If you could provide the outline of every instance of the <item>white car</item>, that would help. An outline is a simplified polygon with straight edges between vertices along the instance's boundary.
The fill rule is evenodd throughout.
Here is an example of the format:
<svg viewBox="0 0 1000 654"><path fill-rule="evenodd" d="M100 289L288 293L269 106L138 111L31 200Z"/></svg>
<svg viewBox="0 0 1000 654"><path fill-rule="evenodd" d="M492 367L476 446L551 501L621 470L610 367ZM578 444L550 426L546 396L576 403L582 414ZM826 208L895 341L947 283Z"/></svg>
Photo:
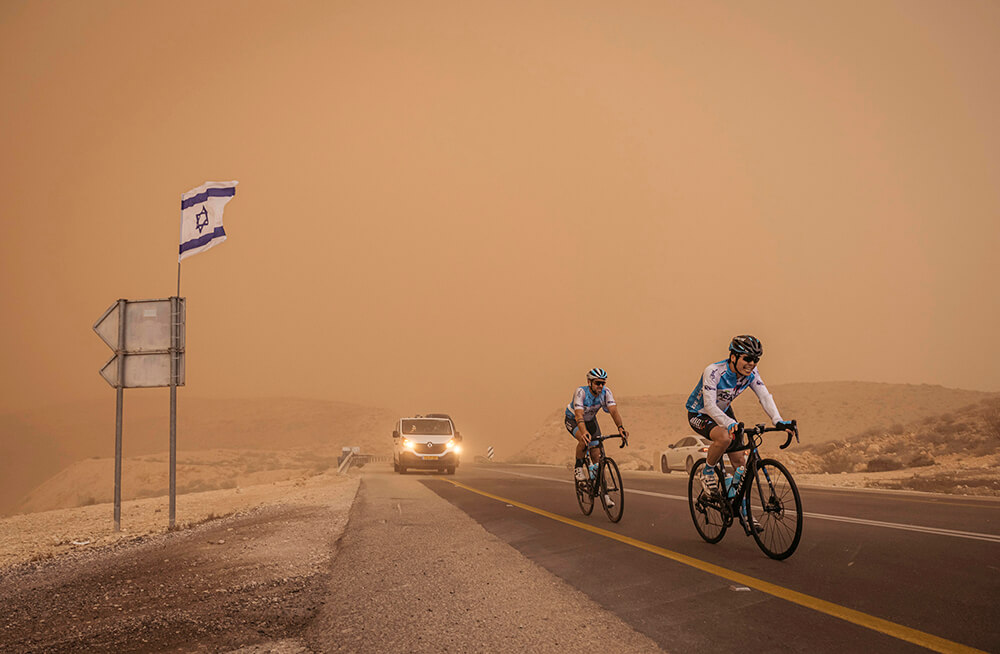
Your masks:
<svg viewBox="0 0 1000 654"><path fill-rule="evenodd" d="M461 447L459 443L462 437L455 431L453 421L447 417L418 416L403 418L398 421L392 434L394 442L393 461L394 471L403 474L409 469L439 470L454 475L460 461ZM434 414L438 416L445 414Z"/></svg>
<svg viewBox="0 0 1000 654"><path fill-rule="evenodd" d="M673 470L682 470L689 473L692 467L697 460L705 457L711 442L710 440L699 436L685 436L673 444L669 445L667 450L662 452L660 458L660 470L664 473L669 473Z"/></svg>

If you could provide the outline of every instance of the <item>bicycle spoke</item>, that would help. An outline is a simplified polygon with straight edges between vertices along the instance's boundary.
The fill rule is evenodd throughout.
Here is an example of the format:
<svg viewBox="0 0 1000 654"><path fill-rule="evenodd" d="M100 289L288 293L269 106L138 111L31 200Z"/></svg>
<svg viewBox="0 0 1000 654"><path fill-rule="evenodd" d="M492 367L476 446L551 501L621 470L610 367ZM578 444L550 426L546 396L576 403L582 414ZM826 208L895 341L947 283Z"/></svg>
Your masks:
<svg viewBox="0 0 1000 654"><path fill-rule="evenodd" d="M621 519L624 507L624 496L622 479L617 465L613 459L605 458L600 467L599 493L602 505L608 518L613 522L617 522Z"/></svg>
<svg viewBox="0 0 1000 654"><path fill-rule="evenodd" d="M758 545L768 556L778 559L788 558L795 549L801 537L802 527L801 503L797 489L788 471L777 461L766 459L757 464L747 507L753 535ZM757 525L760 529L752 529L753 524Z"/></svg>
<svg viewBox="0 0 1000 654"><path fill-rule="evenodd" d="M688 482L688 495L690 512L697 531L706 542L713 543L719 542L725 534L727 527L718 505L719 499L711 499L707 497L702 488L700 477L706 460L702 459L692 466Z"/></svg>

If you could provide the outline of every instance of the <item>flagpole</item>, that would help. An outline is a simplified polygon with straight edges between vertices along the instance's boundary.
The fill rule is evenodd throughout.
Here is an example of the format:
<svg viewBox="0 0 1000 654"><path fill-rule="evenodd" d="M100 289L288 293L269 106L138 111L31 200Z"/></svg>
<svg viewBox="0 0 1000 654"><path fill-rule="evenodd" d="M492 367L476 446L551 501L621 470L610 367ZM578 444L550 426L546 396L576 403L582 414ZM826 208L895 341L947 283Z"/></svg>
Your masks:
<svg viewBox="0 0 1000 654"><path fill-rule="evenodd" d="M177 273L177 296L171 300L171 340L170 373L169 454L169 482L168 487L169 497L168 525L171 529L175 526L176 510L176 426L177 380L179 373L178 357L179 339L181 262L178 258Z"/></svg>

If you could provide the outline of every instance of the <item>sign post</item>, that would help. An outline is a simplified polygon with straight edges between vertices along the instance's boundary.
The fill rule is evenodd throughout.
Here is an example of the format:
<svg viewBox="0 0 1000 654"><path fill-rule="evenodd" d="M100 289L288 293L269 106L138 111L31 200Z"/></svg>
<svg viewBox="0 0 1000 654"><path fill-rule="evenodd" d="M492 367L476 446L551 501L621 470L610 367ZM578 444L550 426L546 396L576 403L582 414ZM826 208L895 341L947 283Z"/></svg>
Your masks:
<svg viewBox="0 0 1000 654"><path fill-rule="evenodd" d="M171 390L170 407L170 503L169 524L173 527L175 519L176 424L176 386L184 384L184 355L185 299L177 296L165 299L151 300L119 300L109 307L93 326L96 333L115 353L99 372L116 391L116 428L114 513L115 531L120 531L123 392L125 388L156 387L169 386Z"/></svg>

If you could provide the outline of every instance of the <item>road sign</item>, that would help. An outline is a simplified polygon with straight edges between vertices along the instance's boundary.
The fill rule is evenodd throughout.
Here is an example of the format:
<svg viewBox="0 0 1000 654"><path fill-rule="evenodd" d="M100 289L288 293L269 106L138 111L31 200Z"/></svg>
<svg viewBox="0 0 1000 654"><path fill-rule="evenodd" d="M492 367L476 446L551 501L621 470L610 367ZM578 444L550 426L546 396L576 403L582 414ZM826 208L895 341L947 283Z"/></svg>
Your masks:
<svg viewBox="0 0 1000 654"><path fill-rule="evenodd" d="M170 386L170 420L169 523L173 528L175 511L176 429L176 387L184 383L185 299L178 297L157 300L119 300L106 310L93 326L94 331L115 353L99 372L117 392L116 405L114 513L115 532L120 531L122 435L124 388Z"/></svg>
<svg viewBox="0 0 1000 654"><path fill-rule="evenodd" d="M185 383L184 353L185 349L185 298L177 298L177 316L172 313L170 298L149 300L124 300L109 307L93 326L95 333L117 353L100 370L101 375L114 387L118 386L118 356L124 354L124 388L171 386L171 347L177 360L175 384L181 386ZM119 335L122 307L124 307L124 352L119 352Z"/></svg>
<svg viewBox="0 0 1000 654"><path fill-rule="evenodd" d="M170 353L145 353L143 354L126 354L125 359L124 376L126 388L145 388L169 386L170 372ZM111 357L100 371L101 376L113 387L118 388L118 354ZM185 378L184 356L178 356L177 385L183 386Z"/></svg>
<svg viewBox="0 0 1000 654"><path fill-rule="evenodd" d="M488 446L487 454L488 458L492 461L494 454L494 449L492 446Z"/></svg>

